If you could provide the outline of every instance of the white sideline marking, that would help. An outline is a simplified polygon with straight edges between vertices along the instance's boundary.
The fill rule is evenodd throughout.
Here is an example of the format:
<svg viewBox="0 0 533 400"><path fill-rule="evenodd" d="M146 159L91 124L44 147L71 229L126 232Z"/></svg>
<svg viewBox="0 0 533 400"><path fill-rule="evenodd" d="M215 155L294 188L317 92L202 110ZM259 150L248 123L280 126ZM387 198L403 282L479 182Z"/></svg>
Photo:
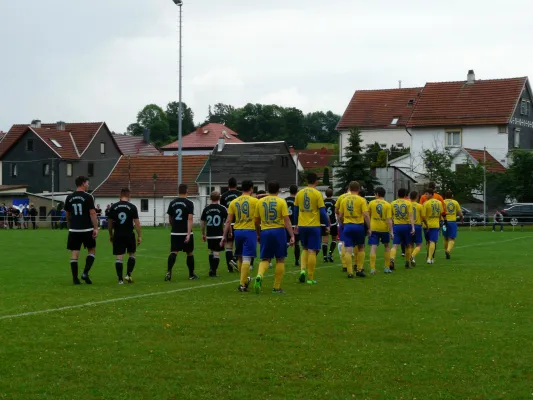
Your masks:
<svg viewBox="0 0 533 400"><path fill-rule="evenodd" d="M241 280L236 280L232 281L204 285L187 287L166 291L155 292L117 298L85 303L76 305L67 306L56 308L9 315L0 316L0 320L19 318L29 316L49 313L62 311L92 306L136 299L170 294L198 289L221 286L231 284L239 283ZM533 236L523 236L506 240L480 243L456 247L455 249L459 249L496 244L524 239ZM336 264L317 268L316 270L342 266L341 264ZM293 274L301 272L299 271L290 271L285 274Z"/></svg>

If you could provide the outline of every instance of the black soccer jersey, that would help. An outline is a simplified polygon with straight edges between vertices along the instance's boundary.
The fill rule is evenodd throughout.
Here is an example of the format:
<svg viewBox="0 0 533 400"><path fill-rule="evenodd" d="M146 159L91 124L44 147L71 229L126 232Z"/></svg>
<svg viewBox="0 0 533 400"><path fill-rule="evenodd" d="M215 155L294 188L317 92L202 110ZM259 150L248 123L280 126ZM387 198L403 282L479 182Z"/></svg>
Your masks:
<svg viewBox="0 0 533 400"><path fill-rule="evenodd" d="M206 222L206 237L209 239L220 239L223 237L224 225L228 215L227 209L219 204L212 204L204 208L201 218L202 221Z"/></svg>
<svg viewBox="0 0 533 400"><path fill-rule="evenodd" d="M139 219L137 207L131 203L126 201L120 201L114 204L109 210L109 218L113 220L113 227L116 234L128 234L132 232L134 227L134 220Z"/></svg>
<svg viewBox="0 0 533 400"><path fill-rule="evenodd" d="M324 202L326 211L328 216L329 216L330 224L333 225L337 224L337 220L335 212L335 205L336 201L332 199L325 199Z"/></svg>
<svg viewBox="0 0 533 400"><path fill-rule="evenodd" d="M290 220L292 224L292 226L296 226L295 219L294 209L295 205L295 197L291 196L290 196L285 199L285 200L287 204L289 213Z"/></svg>
<svg viewBox="0 0 533 400"><path fill-rule="evenodd" d="M170 203L168 208L167 213L172 219L172 234L182 234L186 235L188 232L188 223L189 215L194 215L194 206L193 202L186 198L176 198Z"/></svg>
<svg viewBox="0 0 533 400"><path fill-rule="evenodd" d="M241 192L237 190L230 190L226 192L221 196L220 204L227 209L228 209L231 202L243 194Z"/></svg>
<svg viewBox="0 0 533 400"><path fill-rule="evenodd" d="M85 192L77 191L67 196L65 203L65 209L70 215L70 232L85 232L94 230L90 215L90 211L95 209L94 200L93 196Z"/></svg>

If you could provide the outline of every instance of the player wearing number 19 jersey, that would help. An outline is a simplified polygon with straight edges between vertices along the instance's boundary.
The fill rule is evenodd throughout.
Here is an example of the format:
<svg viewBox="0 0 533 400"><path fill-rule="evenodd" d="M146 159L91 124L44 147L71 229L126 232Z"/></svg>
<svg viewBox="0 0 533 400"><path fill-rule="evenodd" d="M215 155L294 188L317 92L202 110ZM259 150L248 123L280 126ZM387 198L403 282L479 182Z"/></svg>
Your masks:
<svg viewBox="0 0 533 400"><path fill-rule="evenodd" d="M443 211L441 202L433 197L434 193L433 189L427 189L425 194L427 201L423 204L424 210L424 222L428 231L429 246L427 264L434 264L434 256L436 245L438 241L439 235L440 222Z"/></svg>
<svg viewBox="0 0 533 400"><path fill-rule="evenodd" d="M412 237L415 233L413 214L411 204L409 200L405 198L407 194L407 190L401 187L398 191L398 199L391 203L394 227L393 228L394 233L393 246L390 257L390 269L394 271L395 263L395 258L398 246L401 245L405 250L406 261L405 266L408 270L410 267L410 262L411 254L410 245L412 241Z"/></svg>
<svg viewBox="0 0 533 400"><path fill-rule="evenodd" d="M204 242L207 241L209 253L209 263L210 267L209 274L210 277L216 277L220 259L220 254L224 249L224 247L220 245L221 240L223 237L224 225L226 221L228 213L226 208L218 203L221 197L219 192L213 191L210 196L211 202L213 203L204 208L201 218L201 229Z"/></svg>
<svg viewBox="0 0 533 400"><path fill-rule="evenodd" d="M458 202L453 199L453 193L449 191L445 193L446 200L444 201L445 205L446 215L446 222L443 228L444 243L446 258L449 259L451 258L451 252L455 244L458 229L457 224L457 215L462 219L464 219L461 208Z"/></svg>

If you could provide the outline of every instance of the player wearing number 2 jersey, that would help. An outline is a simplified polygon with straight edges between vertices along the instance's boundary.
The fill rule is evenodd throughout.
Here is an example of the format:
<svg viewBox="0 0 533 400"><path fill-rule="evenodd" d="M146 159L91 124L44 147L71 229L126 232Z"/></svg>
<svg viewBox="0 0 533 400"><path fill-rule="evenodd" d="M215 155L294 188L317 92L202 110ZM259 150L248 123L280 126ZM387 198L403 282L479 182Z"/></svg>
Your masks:
<svg viewBox="0 0 533 400"><path fill-rule="evenodd" d="M258 200L252 196L253 190L253 182L248 180L244 180L241 185L243 192L241 196L231 202L228 211L228 217L225 226L221 246L225 245L232 223L234 223L234 227L235 233L234 237L235 245L235 254L238 258L238 263L240 271L240 284L238 290L241 292L247 292L250 281L249 276L251 261L256 255L257 247L257 234L254 219L256 207Z"/></svg>
<svg viewBox="0 0 533 400"><path fill-rule="evenodd" d="M85 267L81 278L88 284L93 284L89 277L89 272L94 262L95 258L96 238L98 234L98 224L93 197L86 192L89 186L89 180L81 175L75 182L77 190L66 198L65 203L65 210L67 214L67 220L69 228L69 232L67 248L71 251L71 259L70 263L73 281L74 284L81 284L78 275L78 259L82 244L88 251Z"/></svg>
<svg viewBox="0 0 533 400"><path fill-rule="evenodd" d="M215 191L211 193L210 198L212 203L203 209L201 220L201 227L203 242L207 241L209 253L209 263L210 267L209 274L210 277L217 277L217 271L220 261L220 254L224 249L224 247L220 245L221 240L223 237L224 225L226 221L228 213L226 208L219 204L221 196L219 192Z"/></svg>
<svg viewBox="0 0 533 400"><path fill-rule="evenodd" d="M116 257L115 266L119 284L123 284L124 279L129 283L133 283L132 276L136 261L135 257L137 245L140 245L142 241L141 229L137 207L130 202L130 190L126 188L121 190L120 201L112 205L108 214L108 229L111 243L113 244L113 253ZM123 280L123 257L127 252L129 256L127 264L127 273ZM134 229L137 231L137 239L135 238Z"/></svg>
<svg viewBox="0 0 533 400"><path fill-rule="evenodd" d="M189 272L189 280L197 280L198 278L194 273L195 266L193 253L194 249L194 238L192 230L194 210L194 203L187 198L188 188L187 184L179 184L179 197L173 200L169 205L167 212L172 231L171 232L171 252L168 259L168 269L165 277L165 281L171 281L173 267L176 261L177 255L181 251L187 254L187 265Z"/></svg>

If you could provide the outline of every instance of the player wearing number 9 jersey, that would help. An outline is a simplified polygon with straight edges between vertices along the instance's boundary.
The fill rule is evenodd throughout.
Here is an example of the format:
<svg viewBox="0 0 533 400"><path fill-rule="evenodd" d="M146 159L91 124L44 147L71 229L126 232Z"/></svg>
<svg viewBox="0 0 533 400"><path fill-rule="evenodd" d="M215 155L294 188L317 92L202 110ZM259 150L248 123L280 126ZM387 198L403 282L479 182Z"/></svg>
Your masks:
<svg viewBox="0 0 533 400"><path fill-rule="evenodd" d="M194 210L194 203L187 198L188 188L187 184L180 184L178 189L179 193L179 197L173 200L169 205L167 212L171 229L171 252L168 259L167 268L167 273L165 277L165 281L171 281L172 275L172 270L176 261L177 255L180 251L187 254L187 265L189 272L189 280L197 280L198 278L194 273L195 266L193 253L194 249L194 236L192 231Z"/></svg>
<svg viewBox="0 0 533 400"><path fill-rule="evenodd" d="M391 273L390 267L390 237L393 236L392 217L391 205L387 202L384 199L386 193L384 188L378 186L375 190L375 195L376 199L370 202L369 206L370 220L370 228L369 232L370 236L368 243L371 246L370 259L371 274L375 274L376 257L376 251L380 241L384 244L385 250L384 257L385 261L384 273Z"/></svg>
<svg viewBox="0 0 533 400"><path fill-rule="evenodd" d="M223 237L224 225L226 221L228 213L226 208L219 204L221 196L219 192L213 191L210 196L211 202L213 203L204 208L201 218L201 229L204 242L207 241L209 253L209 263L210 267L209 274L210 277L217 277L217 271L220 261L220 253L225 249L221 244L221 240Z"/></svg>
<svg viewBox="0 0 533 400"><path fill-rule="evenodd" d="M224 246L227 237L232 224L234 222L234 230L235 254L238 258L238 263L240 271L240 284L238 290L241 292L247 292L250 281L249 276L251 260L256 257L257 245L257 234L255 224L255 211L258 200L252 196L253 190L253 181L246 180L241 183L242 195L231 202L228 211L228 217L225 226L221 246Z"/></svg>
<svg viewBox="0 0 533 400"><path fill-rule="evenodd" d="M108 229L111 243L113 244L113 253L116 257L115 264L116 271L119 284L123 284L123 280L129 283L133 283L132 276L136 261L135 257L137 245L140 245L142 241L141 229L137 207L130 202L130 190L126 188L121 190L120 199L118 203L113 204L109 210L108 219ZM123 256L128 252L127 272L125 278L123 278ZM135 238L134 227L137 233L137 239Z"/></svg>
<svg viewBox="0 0 533 400"><path fill-rule="evenodd" d="M71 252L71 259L70 263L73 281L75 285L81 284L78 275L78 264L79 254L82 245L89 250L84 270L81 278L88 284L93 284L89 277L89 272L94 262L95 258L96 238L98 234L98 224L93 197L86 192L89 186L89 180L81 175L75 182L77 190L68 196L65 201L65 210L67 214L67 220L69 229L69 233L67 247Z"/></svg>

